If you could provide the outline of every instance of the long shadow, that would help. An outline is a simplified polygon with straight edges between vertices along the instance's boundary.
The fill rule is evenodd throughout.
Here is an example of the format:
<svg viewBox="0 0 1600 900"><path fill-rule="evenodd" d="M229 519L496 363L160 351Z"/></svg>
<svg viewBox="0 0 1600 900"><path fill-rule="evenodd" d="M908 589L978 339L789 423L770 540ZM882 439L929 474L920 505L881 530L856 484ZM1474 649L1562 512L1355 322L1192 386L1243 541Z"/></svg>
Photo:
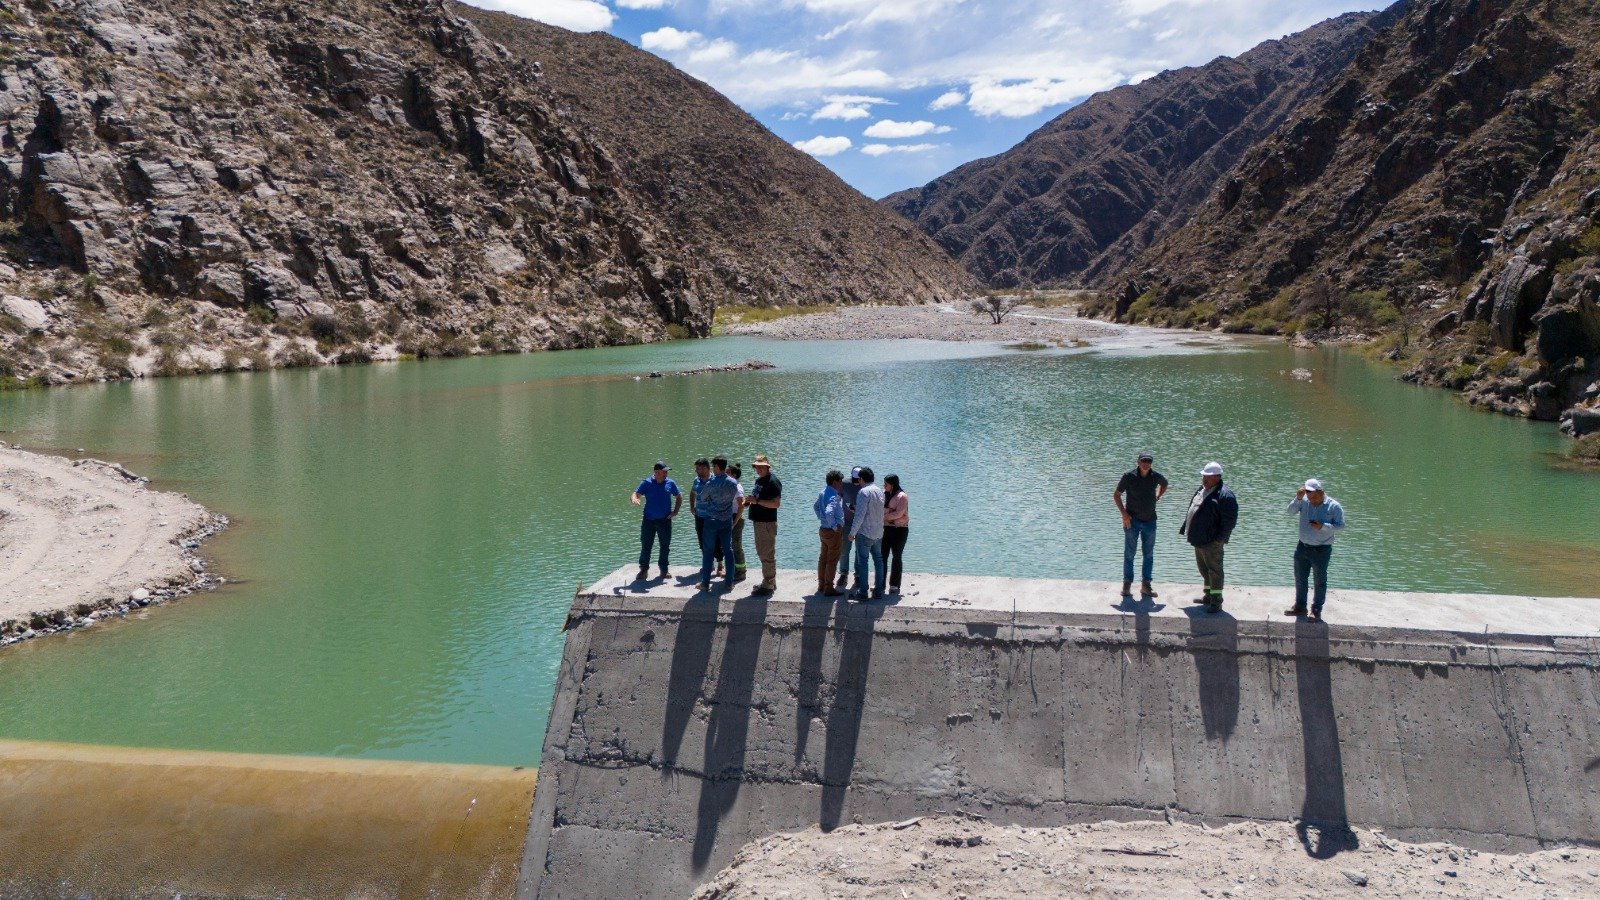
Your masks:
<svg viewBox="0 0 1600 900"><path fill-rule="evenodd" d="M683 736L702 694L714 636L717 626L718 596L708 593L700 593L686 602L677 627L664 710L661 741L662 775L667 778L676 764Z"/></svg>
<svg viewBox="0 0 1600 900"><path fill-rule="evenodd" d="M830 831L838 825L855 764L865 700L876 621L882 616L885 606L849 604L841 609L837 620L842 632L838 672L835 680L833 701L828 712L819 824L823 831Z"/></svg>
<svg viewBox="0 0 1600 900"><path fill-rule="evenodd" d="M693 869L698 874L705 867L715 846L720 821L732 807L742 784L756 670L766 626L767 600L747 596L735 602L725 641L714 692L708 699L711 710L705 738L704 764L692 857Z"/></svg>
<svg viewBox="0 0 1600 900"><path fill-rule="evenodd" d="M1344 776L1338 730L1332 694L1328 631L1326 625L1303 623L1296 627L1295 648L1296 683L1303 739L1305 791L1297 832L1305 850L1313 858L1326 859L1344 851L1356 849L1359 843L1348 825Z"/></svg>
<svg viewBox="0 0 1600 900"><path fill-rule="evenodd" d="M1136 651L1142 656L1148 648L1150 628L1150 615L1166 608L1164 604L1157 603L1149 596L1142 596L1136 599L1131 597L1122 597L1112 608L1121 613L1132 613L1135 618L1135 637Z"/></svg>
<svg viewBox="0 0 1600 900"><path fill-rule="evenodd" d="M1191 634L1190 649L1197 669L1199 698L1206 739L1226 742L1236 730L1240 703L1240 677L1237 647L1237 620L1225 611L1214 614L1206 612L1203 607L1187 607L1184 611L1189 620Z"/></svg>
<svg viewBox="0 0 1600 900"><path fill-rule="evenodd" d="M823 653L829 630L829 621L838 605L833 599L824 597L808 597L805 602L801 626L801 646L797 689L795 761L799 763L804 759L807 749L811 722L818 712L817 703L822 681L821 665Z"/></svg>

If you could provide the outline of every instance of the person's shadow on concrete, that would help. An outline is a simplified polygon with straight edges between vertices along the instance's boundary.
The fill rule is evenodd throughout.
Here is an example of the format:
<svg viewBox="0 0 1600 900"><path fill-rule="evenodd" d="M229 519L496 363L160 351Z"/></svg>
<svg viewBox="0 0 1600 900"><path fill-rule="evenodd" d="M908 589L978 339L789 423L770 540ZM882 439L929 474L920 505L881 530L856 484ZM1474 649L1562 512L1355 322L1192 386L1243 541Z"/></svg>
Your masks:
<svg viewBox="0 0 1600 900"><path fill-rule="evenodd" d="M1142 655L1148 649L1150 629L1150 616L1165 609L1165 604L1156 603L1150 596L1135 597L1123 595L1118 602L1112 605L1112 609L1123 614L1132 614L1135 618L1135 638L1136 652Z"/></svg>
<svg viewBox="0 0 1600 900"><path fill-rule="evenodd" d="M835 679L833 701L827 716L819 823L823 831L832 831L840 821L856 758L869 675L875 625L887 607L879 603L848 605L839 611L836 621L840 629L841 643L838 671Z"/></svg>
<svg viewBox="0 0 1600 900"><path fill-rule="evenodd" d="M671 777L675 770L683 736L702 694L717 624L719 599L711 593L701 592L686 602L679 618L672 652L661 736L662 778Z"/></svg>
<svg viewBox="0 0 1600 900"><path fill-rule="evenodd" d="M1240 679L1237 643L1237 621L1229 612L1209 613L1203 606L1185 607L1184 612L1188 618L1191 634L1189 648L1196 664L1199 698L1206 739L1226 742L1236 730L1240 701Z"/></svg>
<svg viewBox="0 0 1600 900"><path fill-rule="evenodd" d="M720 822L732 808L744 778L744 768L756 672L762 641L766 629L767 601L763 598L746 598L735 600L718 670L715 690L706 698L711 710L706 730L704 760L692 861L696 874L704 869L714 849Z"/></svg>
<svg viewBox="0 0 1600 900"><path fill-rule="evenodd" d="M801 622L799 676L796 693L796 741L793 756L795 764L802 762L808 748L809 733L812 720L820 715L817 705L822 683L821 663L830 627L830 621L836 611L849 609L843 596L830 597L819 594L806 596Z"/></svg>
<svg viewBox="0 0 1600 900"><path fill-rule="evenodd" d="M1357 849L1358 839L1348 825L1345 784L1337 722L1332 694L1330 652L1327 625L1301 622L1295 626L1295 656L1296 684L1303 740L1304 796L1300 818L1296 831L1307 854L1316 859L1328 859L1342 852Z"/></svg>

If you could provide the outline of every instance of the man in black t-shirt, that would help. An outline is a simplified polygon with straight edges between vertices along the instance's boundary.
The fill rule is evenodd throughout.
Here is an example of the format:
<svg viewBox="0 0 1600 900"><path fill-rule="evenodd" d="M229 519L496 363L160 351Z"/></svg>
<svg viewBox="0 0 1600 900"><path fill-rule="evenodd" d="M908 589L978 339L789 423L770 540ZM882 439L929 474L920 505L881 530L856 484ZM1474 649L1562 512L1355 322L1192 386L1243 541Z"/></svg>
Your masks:
<svg viewBox="0 0 1600 900"><path fill-rule="evenodd" d="M1153 454L1141 451L1135 468L1122 475L1113 494L1113 500L1121 515L1125 534L1123 597L1131 598L1135 551L1142 543L1142 593L1144 597L1156 597L1151 583L1153 572L1153 545L1156 529L1156 505L1168 489L1168 480L1153 468Z"/></svg>
<svg viewBox="0 0 1600 900"><path fill-rule="evenodd" d="M763 580L751 593L759 595L772 595L776 589L777 568L775 552L777 525L777 512L780 506L782 486L780 480L773 474L768 456L759 453L752 462L757 476L753 488L745 502L749 519L753 526L756 551L761 563Z"/></svg>

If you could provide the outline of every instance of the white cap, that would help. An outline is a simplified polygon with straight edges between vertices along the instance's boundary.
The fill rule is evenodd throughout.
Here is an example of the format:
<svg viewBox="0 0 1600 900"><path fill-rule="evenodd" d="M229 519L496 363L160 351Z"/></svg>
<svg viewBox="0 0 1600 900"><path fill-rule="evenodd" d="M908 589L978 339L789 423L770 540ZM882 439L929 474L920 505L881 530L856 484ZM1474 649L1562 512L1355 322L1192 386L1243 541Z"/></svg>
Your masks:
<svg viewBox="0 0 1600 900"><path fill-rule="evenodd" d="M1310 478L1304 484L1304 489L1308 492L1316 492L1324 490L1322 484L1317 478Z"/></svg>
<svg viewBox="0 0 1600 900"><path fill-rule="evenodd" d="M1217 462L1214 461L1206 463L1201 472L1203 476L1213 475L1220 476L1224 474L1222 465Z"/></svg>

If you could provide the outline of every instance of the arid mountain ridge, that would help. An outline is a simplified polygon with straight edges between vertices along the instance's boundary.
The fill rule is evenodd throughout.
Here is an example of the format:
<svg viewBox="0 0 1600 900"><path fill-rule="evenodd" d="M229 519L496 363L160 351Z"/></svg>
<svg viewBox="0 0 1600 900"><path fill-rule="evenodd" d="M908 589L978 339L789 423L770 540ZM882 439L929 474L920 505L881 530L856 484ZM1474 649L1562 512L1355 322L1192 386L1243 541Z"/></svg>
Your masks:
<svg viewBox="0 0 1600 900"><path fill-rule="evenodd" d="M1238 57L1222 57L1204 65L1163 72L1144 81L1097 94L1050 121L1005 153L965 164L925 186L895 193L881 201L914 221L983 280L997 287L1092 283L1102 274L1117 272L1150 245L1186 222L1245 153L1316 96L1394 14L1350 13L1279 40L1266 41Z"/></svg>
<svg viewBox="0 0 1600 900"><path fill-rule="evenodd" d="M890 302L949 298L974 287L971 278L934 244L700 84L646 53L609 39L569 36L525 20L473 14L433 0L314 2L307 0L28 0L0 11L0 378L55 383L123 376L355 361L407 353L438 355L576 347L707 334L716 306L745 303ZM589 114L622 91L659 125L646 159L624 120ZM700 132L714 132L724 152L695 171L658 170L662 162L697 157Z"/></svg>
<svg viewBox="0 0 1600 900"><path fill-rule="evenodd" d="M1413 380L1465 390L1471 400L1508 413L1562 422L1572 432L1600 431L1600 54L1600 6L1570 0L1416 0L1365 19L1342 16L1280 42L1256 48L1239 60L1222 60L1093 97L1000 157L966 165L924 188L886 198L992 284L1065 284L1099 288L1104 300L1094 312L1127 321L1276 333L1303 330L1322 336L1378 335L1380 349ZM1278 81L1278 104L1254 107L1259 129L1240 125L1220 135L1205 107L1217 83L1237 82L1245 59L1282 63L1284 48L1300 48L1297 77ZM1173 154L1195 134L1213 140L1208 151ZM1086 123L1072 139L1060 135L1077 120Z"/></svg>

